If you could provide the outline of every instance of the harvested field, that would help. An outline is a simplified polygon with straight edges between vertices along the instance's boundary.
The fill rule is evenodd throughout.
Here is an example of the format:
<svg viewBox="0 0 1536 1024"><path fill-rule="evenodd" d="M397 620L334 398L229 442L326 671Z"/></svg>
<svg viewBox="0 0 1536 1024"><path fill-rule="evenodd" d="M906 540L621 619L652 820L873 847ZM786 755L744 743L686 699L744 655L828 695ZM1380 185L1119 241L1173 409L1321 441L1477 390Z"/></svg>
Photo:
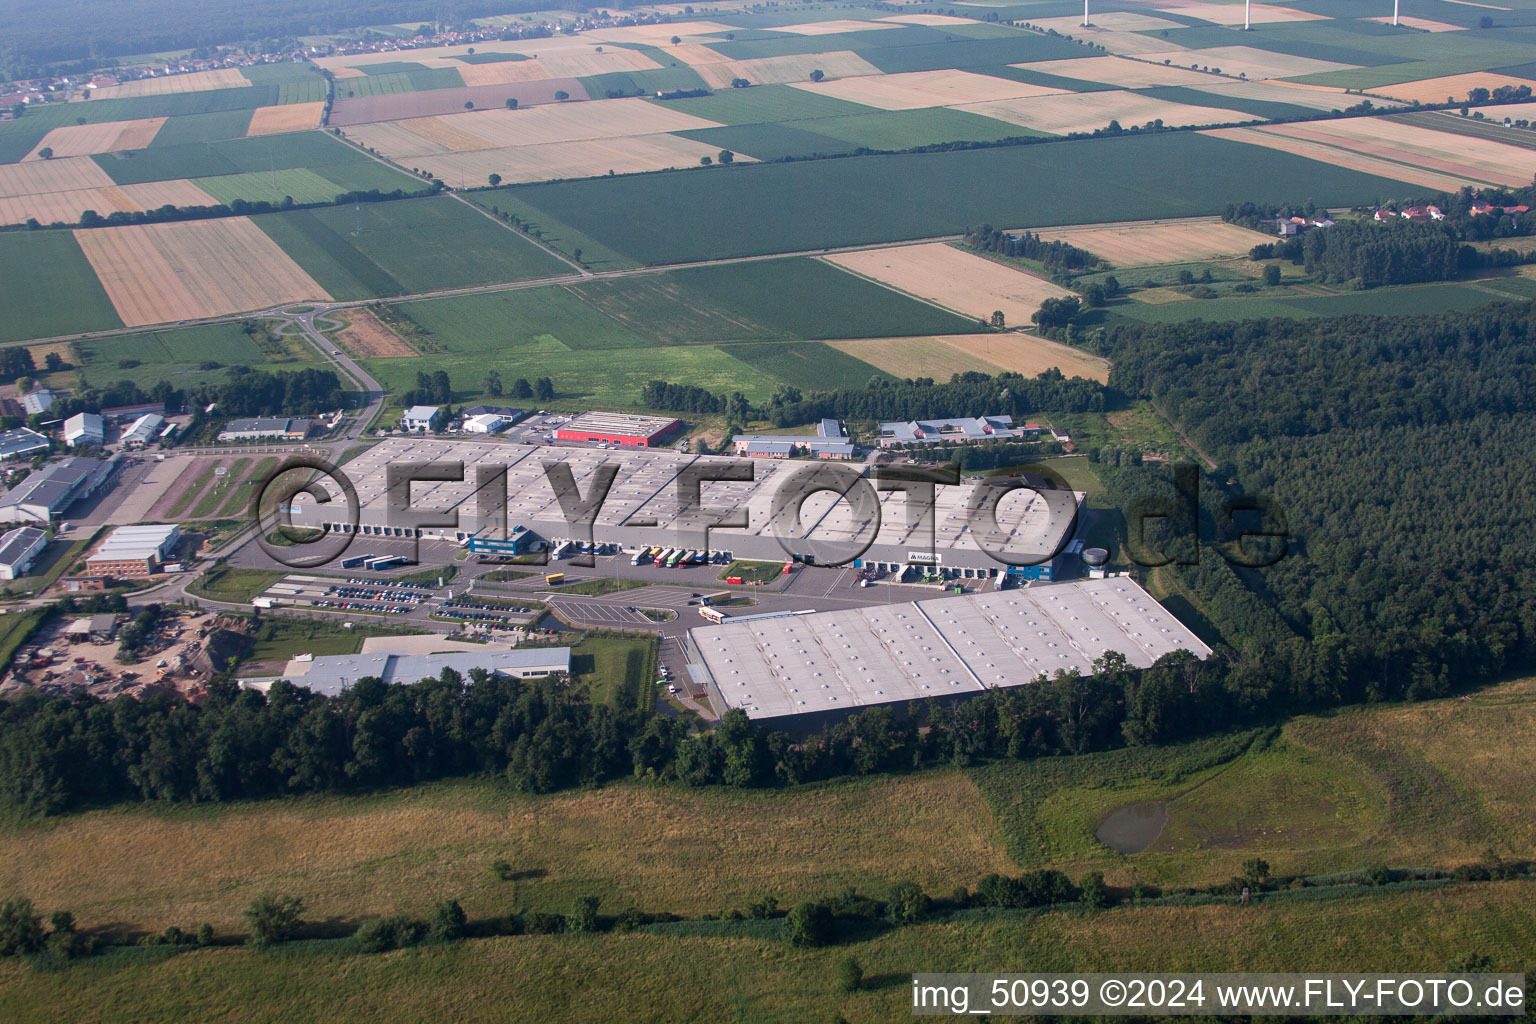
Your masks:
<svg viewBox="0 0 1536 1024"><path fill-rule="evenodd" d="M146 148L165 121L165 116L132 120L104 122L93 124L63 126L50 130L24 159L29 160L43 159L37 154L44 149L51 149L53 159Z"/></svg>
<svg viewBox="0 0 1536 1024"><path fill-rule="evenodd" d="M69 342L52 342L27 346L28 351L31 355L35 366L39 368L45 367L46 360L49 355L57 355L66 363L72 365L78 363L78 359L73 352Z"/></svg>
<svg viewBox="0 0 1536 1024"><path fill-rule="evenodd" d="M542 61L535 60L507 61L465 65L459 69L461 77L467 87L474 87L536 81L555 77Z"/></svg>
<svg viewBox="0 0 1536 1024"><path fill-rule="evenodd" d="M370 311L360 308L351 308L344 313L349 325L334 336L340 346L353 356L360 358L409 358L417 356L417 352L388 326Z"/></svg>
<svg viewBox="0 0 1536 1024"><path fill-rule="evenodd" d="M798 82L793 84L799 89L884 110L902 110L1049 95L1064 95L1065 90L1019 82L961 70L939 70L848 78L818 83Z"/></svg>
<svg viewBox="0 0 1536 1024"><path fill-rule="evenodd" d="M1461 74L1369 88L1366 92L1387 96L1406 102L1418 101L1422 103L1443 103L1449 99L1455 102L1464 101L1472 88L1483 87L1491 91L1501 86L1532 86L1532 81L1494 72L1472 72Z"/></svg>
<svg viewBox="0 0 1536 1024"><path fill-rule="evenodd" d="M1071 33L1075 38L1080 37L1102 47L1111 54L1140 55L1149 53L1167 51L1172 45L1181 53L1185 48L1160 37L1131 32L1096 28L1083 29L1080 25L1075 32Z"/></svg>
<svg viewBox="0 0 1536 1024"><path fill-rule="evenodd" d="M776 27L774 31L806 36L812 36L893 28L900 27L893 24L882 23L885 19L870 21L843 19L831 20Z"/></svg>
<svg viewBox="0 0 1536 1024"><path fill-rule="evenodd" d="M901 379L927 377L942 381L957 373L976 372L992 375L1002 372L1004 368L998 364L951 346L943 336L914 336L916 337L854 339L827 341L826 345ZM1006 335L976 335L987 340L1000 349Z"/></svg>
<svg viewBox="0 0 1536 1024"><path fill-rule="evenodd" d="M1008 324L1025 324L1046 298L1070 296L1071 292L1037 276L964 251L944 243L926 243L826 256L825 261L904 293L917 296L970 317L984 319L1001 309Z"/></svg>
<svg viewBox="0 0 1536 1024"><path fill-rule="evenodd" d="M902 14L885 16L875 20L934 27L944 27L958 25L976 24L975 19L961 18L948 15L943 15L919 13L920 14Z"/></svg>
<svg viewBox="0 0 1536 1024"><path fill-rule="evenodd" d="M733 78L744 78L755 85L807 82L813 70L821 70L831 79L881 74L879 69L852 51L833 51L828 53L759 58L701 65L695 69L709 87L717 89L730 88Z"/></svg>
<svg viewBox="0 0 1536 1024"><path fill-rule="evenodd" d="M610 139L583 140L421 157L418 165L449 183L484 181L490 173L499 173L507 183L601 176L612 172L621 174L697 166L703 156L716 157L719 148L668 134L658 134ZM750 157L737 155L736 162L750 161Z"/></svg>
<svg viewBox="0 0 1536 1024"><path fill-rule="evenodd" d="M1202 134L1264 147L1345 168L1453 193L1463 187L1481 187L1482 180L1431 170L1357 152L1351 149L1310 141L1260 128L1228 128L1207 131Z"/></svg>
<svg viewBox="0 0 1536 1024"><path fill-rule="evenodd" d="M1032 377L1052 369L1059 369L1066 377L1082 377L1107 383L1110 367L1108 361L1067 345L1029 334L1006 333L1008 334L941 336L941 340L958 351L988 360L1008 370Z"/></svg>
<svg viewBox="0 0 1536 1024"><path fill-rule="evenodd" d="M1030 19L1031 24L1047 30L1053 29L1061 34L1090 39L1094 29L1122 32L1146 32L1185 28L1184 24L1141 13L1107 11L1092 14L1090 27L1085 28L1082 24L1082 18L1076 15L1041 19Z"/></svg>
<svg viewBox="0 0 1536 1024"><path fill-rule="evenodd" d="M1269 126L1264 131L1331 146L1367 156L1396 161L1416 167L1498 185L1521 186L1529 184L1536 161L1529 150L1487 139L1445 133L1421 126L1383 118L1352 118L1341 121Z"/></svg>
<svg viewBox="0 0 1536 1024"><path fill-rule="evenodd" d="M1105 128L1111 120L1116 120L1125 128L1160 119L1168 126L1223 124L1250 119L1249 115L1223 108L1194 106L1167 101L1128 91L1111 90L1086 93L1065 93L1049 96L968 104L956 108L1045 132L1062 135Z"/></svg>
<svg viewBox="0 0 1536 1024"><path fill-rule="evenodd" d="M462 152L721 127L718 123L634 97L514 110L491 110L393 122L386 125L370 125L348 133L392 158L423 156L446 152Z"/></svg>
<svg viewBox="0 0 1536 1024"><path fill-rule="evenodd" d="M259 107L254 110L246 133L247 136L267 135L310 130L319 128L325 104L321 102L287 104Z"/></svg>
<svg viewBox="0 0 1536 1024"><path fill-rule="evenodd" d="M75 231L75 236L125 325L131 326L221 315L303 300L328 299L329 295L247 217Z"/></svg>
<svg viewBox="0 0 1536 1024"><path fill-rule="evenodd" d="M438 89L351 98L340 98L334 103L329 125L342 127L420 117L463 113L465 102L471 102L479 109L504 108L507 98L517 98L520 107L557 102L554 94L562 90L575 100L586 100L589 94L576 78L547 78L542 80L497 85Z"/></svg>
<svg viewBox="0 0 1536 1024"><path fill-rule="evenodd" d="M174 94L251 86L252 82L237 69L231 68L213 70L135 80L120 85L97 88L92 91L93 100L113 99Z"/></svg>
<svg viewBox="0 0 1536 1024"><path fill-rule="evenodd" d="M1280 80L1260 81L1233 81L1213 76L1203 76L1207 81L1197 87L1202 91L1226 97L1283 103L1320 110L1343 109L1360 101L1357 97L1347 97L1342 89L1301 85Z"/></svg>
<svg viewBox="0 0 1536 1024"><path fill-rule="evenodd" d="M112 187L115 183L95 161L85 155L44 161L40 160L13 164L0 164L0 198L79 189Z"/></svg>
<svg viewBox="0 0 1536 1024"><path fill-rule="evenodd" d="M1464 26L1435 21L1429 19L1407 16L1401 16L1397 19L1403 25L1433 33L1462 31ZM1391 16L1377 16L1361 19L1367 21L1391 24L1393 20Z"/></svg>
<svg viewBox="0 0 1536 1024"><path fill-rule="evenodd" d="M604 42L615 42L647 44L670 49L670 38L677 36L685 40L711 37L721 39L738 30L733 26L707 21L685 21L670 23L599 29L582 33L582 38ZM526 45L542 44L542 40L531 41ZM790 31L788 28L775 31Z"/></svg>
<svg viewBox="0 0 1536 1024"><path fill-rule="evenodd" d="M113 212L132 212L155 209L165 205L188 206L217 205L217 201L189 180L182 179L133 185L83 189L0 198L0 224L23 223L31 217L43 224L77 222L84 211L93 210L104 217Z"/></svg>
<svg viewBox="0 0 1536 1024"><path fill-rule="evenodd" d="M1196 18L1216 24L1230 26L1240 26L1244 24L1245 14L1244 5L1236 3L1228 4L1211 3L1198 0L1169 0L1158 5L1158 9L1167 12ZM1327 20L1329 16L1280 6L1257 3L1251 5L1251 23L1256 24L1318 20Z"/></svg>
<svg viewBox="0 0 1536 1024"><path fill-rule="evenodd" d="M690 66L727 62L731 59L703 44L689 43L684 43L676 46L668 46L666 50L667 54Z"/></svg>
<svg viewBox="0 0 1536 1024"><path fill-rule="evenodd" d="M1245 74L1248 79L1287 78L1332 71L1351 70L1353 65L1286 54L1245 46L1228 46L1215 48L1163 51L1141 54L1145 59L1157 61L1168 59L1176 65L1197 65L1218 68L1227 75Z"/></svg>
<svg viewBox="0 0 1536 1024"><path fill-rule="evenodd" d="M1132 89L1166 86L1185 86L1204 88L1213 83L1224 82L1222 78L1183 67L1173 67L1110 55L1018 64L1013 66L1024 70Z"/></svg>
<svg viewBox="0 0 1536 1024"><path fill-rule="evenodd" d="M1062 241L1093 253L1110 262L1117 268L1202 261L1214 258L1246 255L1253 246L1272 242L1271 236L1217 220L1193 221L1122 225L1111 224L1062 229L1042 229L1038 233L1042 238Z"/></svg>
<svg viewBox="0 0 1536 1024"><path fill-rule="evenodd" d="M538 62L548 73L548 77L586 77L609 73L658 69L660 65L642 52L623 48L606 48L601 52L559 52L541 55Z"/></svg>

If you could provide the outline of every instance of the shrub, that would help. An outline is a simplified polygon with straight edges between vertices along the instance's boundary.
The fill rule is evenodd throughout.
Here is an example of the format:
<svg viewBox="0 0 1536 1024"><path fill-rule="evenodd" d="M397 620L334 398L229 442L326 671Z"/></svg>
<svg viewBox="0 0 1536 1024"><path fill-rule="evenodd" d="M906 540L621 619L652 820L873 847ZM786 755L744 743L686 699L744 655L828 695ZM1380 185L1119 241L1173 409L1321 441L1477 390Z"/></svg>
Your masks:
<svg viewBox="0 0 1536 1024"><path fill-rule="evenodd" d="M401 914L388 917L378 918L367 922L355 933L360 948L363 952L378 953L413 945L421 940L427 929L423 923L409 919Z"/></svg>
<svg viewBox="0 0 1536 1024"><path fill-rule="evenodd" d="M0 956L12 956L39 951L44 944L44 935L41 924L41 915L37 914L30 899L17 897L0 902Z"/></svg>
<svg viewBox="0 0 1536 1024"><path fill-rule="evenodd" d="M915 882L904 882L895 886L888 902L888 917L893 923L904 924L916 923L925 919L931 910L932 900Z"/></svg>
<svg viewBox="0 0 1536 1024"><path fill-rule="evenodd" d="M830 943L835 935L835 921L828 906L819 902L809 901L800 904L790 911L785 919L785 938L792 945L804 948L824 946Z"/></svg>
<svg viewBox="0 0 1536 1024"><path fill-rule="evenodd" d="M845 992L852 992L858 990L863 980L863 969L857 960L852 957L848 957L839 963L837 969L838 987Z"/></svg>
<svg viewBox="0 0 1536 1024"><path fill-rule="evenodd" d="M243 913L251 929L249 942L253 945L264 946L288 941L295 937L298 931L303 904L300 898L279 898L267 891L249 905Z"/></svg>
<svg viewBox="0 0 1536 1024"><path fill-rule="evenodd" d="M467 926L467 916L457 900L450 899L439 902L435 907L430 927L431 938L440 941L455 941L464 937Z"/></svg>

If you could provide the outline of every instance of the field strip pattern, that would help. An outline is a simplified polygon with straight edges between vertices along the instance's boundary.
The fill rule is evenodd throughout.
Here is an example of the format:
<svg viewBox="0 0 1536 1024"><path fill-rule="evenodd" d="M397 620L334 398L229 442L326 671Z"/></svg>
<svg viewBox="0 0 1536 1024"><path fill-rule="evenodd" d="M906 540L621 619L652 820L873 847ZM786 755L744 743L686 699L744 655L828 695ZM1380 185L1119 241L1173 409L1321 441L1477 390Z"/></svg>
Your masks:
<svg viewBox="0 0 1536 1024"><path fill-rule="evenodd" d="M760 58L701 65L694 69L711 89L728 89L735 78L743 78L754 84L787 84L809 81L812 70L821 70L829 79L881 75L879 69L854 52L845 50L823 53Z"/></svg>
<svg viewBox="0 0 1536 1024"><path fill-rule="evenodd" d="M1261 131L1342 148L1351 151L1490 183L1516 187L1530 184L1536 163L1529 150L1489 140L1442 132L1416 125L1380 118L1351 118L1344 121L1266 126Z"/></svg>
<svg viewBox="0 0 1536 1024"><path fill-rule="evenodd" d="M247 217L75 231L75 237L125 325L132 326L221 315L303 300L327 300L331 297Z"/></svg>
<svg viewBox="0 0 1536 1024"><path fill-rule="evenodd" d="M219 202L187 178L150 183L82 189L0 198L0 224L18 224L34 217L40 224L77 223L83 211L93 210L104 217L113 212L136 212L157 209L168 204L181 207L216 206Z"/></svg>
<svg viewBox="0 0 1536 1024"><path fill-rule="evenodd" d="M1461 74L1373 87L1363 91L1394 98L1405 102L1442 103L1450 99L1458 102L1465 100L1470 90L1480 87L1487 88L1490 92L1502 86L1518 87L1524 85L1536 88L1536 82L1493 72L1471 72Z"/></svg>
<svg viewBox="0 0 1536 1024"><path fill-rule="evenodd" d="M1066 90L1020 82L959 70L940 70L847 78L817 83L805 82L789 83L799 89L884 110L904 110L1052 95L1069 95Z"/></svg>
<svg viewBox="0 0 1536 1024"><path fill-rule="evenodd" d="M994 374L1001 370L1033 377L1052 369L1059 369L1066 377L1082 377L1104 382L1108 379L1109 363L1075 348L1032 335L1010 333L997 333L835 340L824 343L899 378L928 377L943 381L955 373L973 371Z"/></svg>
<svg viewBox="0 0 1536 1024"><path fill-rule="evenodd" d="M812 36L882 29L893 29L901 26L877 21L867 21L847 19L831 20L775 27L774 31L805 36Z"/></svg>
<svg viewBox="0 0 1536 1024"><path fill-rule="evenodd" d="M116 183L94 160L86 155L50 160L27 161L13 164L0 164L0 198L81 189L114 187Z"/></svg>
<svg viewBox="0 0 1536 1024"><path fill-rule="evenodd" d="M697 166L705 155L714 159L719 148L666 133L618 138L583 140L419 157L419 166L450 184L483 182L492 173L498 173L508 183L602 176L610 173L634 173ZM751 157L736 155L736 162L751 162Z"/></svg>
<svg viewBox="0 0 1536 1024"><path fill-rule="evenodd" d="M1164 12L1192 17L1217 24L1232 27L1244 24L1245 11L1243 5L1205 2L1201 0L1169 0L1156 5L1156 9ZM1327 15L1320 14L1279 6L1256 3L1251 5L1251 20L1253 24L1324 20L1329 20Z"/></svg>
<svg viewBox="0 0 1536 1024"><path fill-rule="evenodd" d="M1164 86L1187 86L1203 88L1214 82L1224 81L1219 77L1182 67L1176 67L1110 55L1024 63L1011 65L1023 70L1131 89Z"/></svg>
<svg viewBox="0 0 1536 1024"><path fill-rule="evenodd" d="M548 105L516 110L496 110L412 119L351 129L348 135L390 157L401 158L439 154L653 134L720 127L719 123L633 97L567 105Z"/></svg>
<svg viewBox="0 0 1536 1024"><path fill-rule="evenodd" d="M940 242L850 252L822 257L826 262L892 288L977 319L984 319L1001 309L1008 324L1027 323L1045 299L1069 296L1071 292L1044 279Z"/></svg>
<svg viewBox="0 0 1536 1024"><path fill-rule="evenodd" d="M1060 241L1086 250L1108 261L1116 267L1129 267L1201 261L1214 258L1246 255L1255 245L1267 244L1273 240L1271 236L1220 221L1204 221L1122 225L1111 224L1055 230L1048 228L1038 230L1039 237L1047 240Z"/></svg>
<svg viewBox="0 0 1536 1024"><path fill-rule="evenodd" d="M954 108L1056 135L1093 131L1107 127L1112 119L1125 128L1158 120L1170 127L1196 125L1226 124L1249 119L1248 115L1225 108L1195 106L1164 100L1128 91L1111 90L1087 93L1065 93L1058 95L960 105Z"/></svg>
<svg viewBox="0 0 1536 1024"><path fill-rule="evenodd" d="M1202 49L1163 51L1143 54L1145 59L1157 61L1170 60L1175 64L1209 66L1230 75L1245 74L1248 79L1287 78L1332 71L1352 70L1356 66L1336 62L1296 56L1245 46L1229 46Z"/></svg>
<svg viewBox="0 0 1536 1024"><path fill-rule="evenodd" d="M1111 11L1092 14L1090 27L1086 31L1082 23L1082 18L1076 15L1041 19L1031 19L1031 24L1046 30L1054 30L1064 35L1089 36L1092 28L1118 32L1150 32L1185 28L1185 24L1147 14L1131 12Z"/></svg>
<svg viewBox="0 0 1536 1024"><path fill-rule="evenodd" d="M230 88L248 87L253 84L237 68L224 68L213 70L140 79L114 86L100 87L92 91L93 100L114 99L165 95Z"/></svg>
<svg viewBox="0 0 1536 1024"><path fill-rule="evenodd" d="M44 159L38 154L45 149L51 150L52 158L72 157L146 148L167 119L163 116L122 121L99 122L94 124L61 126L50 130L23 160Z"/></svg>
<svg viewBox="0 0 1536 1024"><path fill-rule="evenodd" d="M1331 165L1448 192L1454 192L1463 187L1477 188L1487 184L1481 180L1428 170L1418 166L1365 155L1350 149L1308 141L1263 130L1239 127L1209 130L1203 133L1214 137L1268 148Z"/></svg>
<svg viewBox="0 0 1536 1024"><path fill-rule="evenodd" d="M254 110L246 133L247 137L278 134L316 129L320 127L325 105L323 101L258 107Z"/></svg>

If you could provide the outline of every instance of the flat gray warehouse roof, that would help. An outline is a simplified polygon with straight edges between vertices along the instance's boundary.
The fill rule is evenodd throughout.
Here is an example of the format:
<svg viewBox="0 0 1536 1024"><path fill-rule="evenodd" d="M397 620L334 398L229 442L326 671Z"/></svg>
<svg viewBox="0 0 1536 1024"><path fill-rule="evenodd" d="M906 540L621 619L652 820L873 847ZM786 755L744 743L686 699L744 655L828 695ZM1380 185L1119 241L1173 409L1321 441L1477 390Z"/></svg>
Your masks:
<svg viewBox="0 0 1536 1024"><path fill-rule="evenodd" d="M1211 650L1129 577L1112 577L892 605L725 623L691 629L692 638L721 700L757 719L853 709L877 704L978 693L988 688L1023 685L1061 669L1092 673L1092 663L1107 651L1120 651L1131 665L1146 668L1167 653L1187 649L1203 660Z"/></svg>

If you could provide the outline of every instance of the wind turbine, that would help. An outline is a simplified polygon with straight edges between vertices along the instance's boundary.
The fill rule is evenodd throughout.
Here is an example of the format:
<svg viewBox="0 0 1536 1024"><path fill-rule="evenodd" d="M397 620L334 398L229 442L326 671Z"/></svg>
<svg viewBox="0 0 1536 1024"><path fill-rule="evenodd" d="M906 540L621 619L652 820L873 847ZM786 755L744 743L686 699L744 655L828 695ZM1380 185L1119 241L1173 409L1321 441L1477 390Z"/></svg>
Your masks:
<svg viewBox="0 0 1536 1024"><path fill-rule="evenodd" d="M1245 21L1244 30L1247 31L1251 30L1251 0L1245 0Z"/></svg>
<svg viewBox="0 0 1536 1024"><path fill-rule="evenodd" d="M1089 19L1089 0L1084 0L1084 13L1082 25L1084 27L1091 27L1091 23Z"/></svg>
<svg viewBox="0 0 1536 1024"><path fill-rule="evenodd" d="M1394 8L1393 23L1394 27L1399 27L1399 6L1400 0L1394 0Z"/></svg>

